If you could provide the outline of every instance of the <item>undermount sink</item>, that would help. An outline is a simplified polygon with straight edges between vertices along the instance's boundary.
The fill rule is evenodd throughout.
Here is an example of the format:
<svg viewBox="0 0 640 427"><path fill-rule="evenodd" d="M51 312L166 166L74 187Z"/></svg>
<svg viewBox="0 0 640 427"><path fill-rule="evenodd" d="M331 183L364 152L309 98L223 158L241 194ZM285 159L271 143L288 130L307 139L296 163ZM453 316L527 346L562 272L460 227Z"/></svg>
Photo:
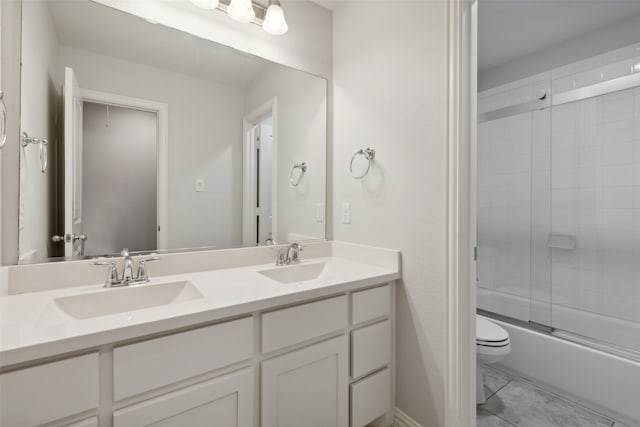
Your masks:
<svg viewBox="0 0 640 427"><path fill-rule="evenodd" d="M325 262L317 262L319 263L305 264L301 264L289 266L284 266L266 270L259 271L257 272L271 279L283 284L287 284L301 282L316 279L321 275L325 267Z"/></svg>
<svg viewBox="0 0 640 427"><path fill-rule="evenodd" d="M191 282L185 281L178 281L169 283L118 288L104 291L58 298L53 300L59 309L75 319L85 319L161 306L202 298L203 296Z"/></svg>

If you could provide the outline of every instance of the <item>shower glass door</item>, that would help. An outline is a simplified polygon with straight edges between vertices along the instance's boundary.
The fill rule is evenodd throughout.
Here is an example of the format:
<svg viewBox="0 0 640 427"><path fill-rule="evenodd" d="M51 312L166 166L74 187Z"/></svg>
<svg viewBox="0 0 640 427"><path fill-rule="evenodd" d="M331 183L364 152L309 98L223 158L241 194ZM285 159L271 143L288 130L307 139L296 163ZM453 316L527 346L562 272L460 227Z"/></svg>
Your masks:
<svg viewBox="0 0 640 427"><path fill-rule="evenodd" d="M551 224L551 194L550 190L551 172L551 124L550 107L537 99L531 100L535 91L533 86L523 93L514 93L510 105L500 103L484 109L478 127L478 176L477 187L478 253L477 300L479 309L526 322L547 327L551 325L551 274L548 241Z"/></svg>
<svg viewBox="0 0 640 427"><path fill-rule="evenodd" d="M557 99L568 102L553 106L551 115L552 133L552 177L551 184L552 214L551 253L553 325L559 335L566 334L578 339L640 355L640 86L622 90L604 90L602 95L585 97L586 91L574 90L558 95Z"/></svg>

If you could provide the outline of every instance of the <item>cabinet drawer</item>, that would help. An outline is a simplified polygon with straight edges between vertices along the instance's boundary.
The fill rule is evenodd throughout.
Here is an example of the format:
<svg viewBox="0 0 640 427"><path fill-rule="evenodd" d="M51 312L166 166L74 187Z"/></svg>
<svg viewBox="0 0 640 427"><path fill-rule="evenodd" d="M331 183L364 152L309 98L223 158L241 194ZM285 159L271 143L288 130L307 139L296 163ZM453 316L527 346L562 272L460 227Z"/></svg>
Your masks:
<svg viewBox="0 0 640 427"><path fill-rule="evenodd" d="M251 358L253 354L253 318L246 318L129 345L114 349L114 399L118 400L180 381Z"/></svg>
<svg viewBox="0 0 640 427"><path fill-rule="evenodd" d="M366 425L377 418L383 415L391 409L391 379L390 370L387 368L350 386L351 390L351 427L361 427Z"/></svg>
<svg viewBox="0 0 640 427"><path fill-rule="evenodd" d="M14 427L39 425L96 408L98 403L98 383L99 361L98 354L94 353L12 372L0 375L0 425Z"/></svg>
<svg viewBox="0 0 640 427"><path fill-rule="evenodd" d="M351 337L352 350L351 369L352 378L356 378L385 366L390 363L391 353L391 331L390 320L381 322L353 331Z"/></svg>
<svg viewBox="0 0 640 427"><path fill-rule="evenodd" d="M214 425L233 427L253 427L253 387L254 383L253 372L252 368L247 369L217 378L180 390L119 410L114 413L114 427L137 427L153 425L176 426Z"/></svg>
<svg viewBox="0 0 640 427"><path fill-rule="evenodd" d="M265 353L313 339L329 333L341 330L347 326L347 297L342 296L305 304L268 313L262 315L262 352Z"/></svg>
<svg viewBox="0 0 640 427"><path fill-rule="evenodd" d="M390 315L391 303L391 285L384 286L353 293L352 300L352 324L354 325L385 316Z"/></svg>

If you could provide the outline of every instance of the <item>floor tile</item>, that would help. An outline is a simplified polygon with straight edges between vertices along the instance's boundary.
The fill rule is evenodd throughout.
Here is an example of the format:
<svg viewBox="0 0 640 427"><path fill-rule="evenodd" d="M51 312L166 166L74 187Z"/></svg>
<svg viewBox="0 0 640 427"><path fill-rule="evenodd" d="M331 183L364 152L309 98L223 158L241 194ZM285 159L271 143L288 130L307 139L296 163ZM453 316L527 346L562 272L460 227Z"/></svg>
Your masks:
<svg viewBox="0 0 640 427"><path fill-rule="evenodd" d="M613 421L591 412L579 406L536 388L529 384L521 381L512 381L486 401L482 408L519 427L611 427Z"/></svg>
<svg viewBox="0 0 640 427"><path fill-rule="evenodd" d="M477 410L477 422L476 427L513 427L513 425L507 422L485 410L479 407Z"/></svg>
<svg viewBox="0 0 640 427"><path fill-rule="evenodd" d="M490 366L486 365L479 365L481 370L484 382L485 393L486 399L490 398L493 394L509 383L513 378L505 373Z"/></svg>

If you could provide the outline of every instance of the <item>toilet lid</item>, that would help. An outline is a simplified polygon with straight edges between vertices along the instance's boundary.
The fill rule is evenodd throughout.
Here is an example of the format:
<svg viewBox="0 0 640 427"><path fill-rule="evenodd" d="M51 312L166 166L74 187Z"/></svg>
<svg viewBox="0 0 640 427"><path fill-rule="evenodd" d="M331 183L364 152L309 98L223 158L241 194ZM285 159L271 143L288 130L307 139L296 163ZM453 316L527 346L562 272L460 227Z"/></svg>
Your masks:
<svg viewBox="0 0 640 427"><path fill-rule="evenodd" d="M509 335L507 331L495 323L488 320L482 317L476 316L476 341L481 342L497 343L506 341L509 339Z"/></svg>

